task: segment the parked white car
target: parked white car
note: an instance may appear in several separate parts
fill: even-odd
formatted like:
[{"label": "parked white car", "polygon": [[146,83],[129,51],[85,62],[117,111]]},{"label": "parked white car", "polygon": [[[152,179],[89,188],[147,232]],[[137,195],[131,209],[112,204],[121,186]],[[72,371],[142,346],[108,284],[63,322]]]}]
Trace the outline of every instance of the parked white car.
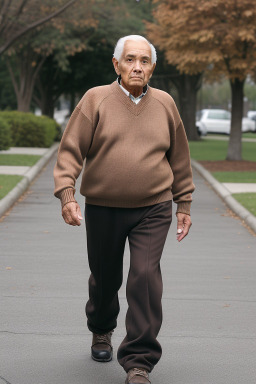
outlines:
[{"label": "parked white car", "polygon": [[[200,135],[205,135],[208,133],[219,133],[230,134],[231,122],[231,113],[228,111],[220,109],[204,109],[197,112],[196,121],[196,126]],[[255,122],[248,118],[242,118],[242,132],[255,131]]]},{"label": "parked white car", "polygon": [[252,120],[256,120],[256,111],[254,110],[250,110],[252,111],[248,111],[247,116],[249,118]]}]

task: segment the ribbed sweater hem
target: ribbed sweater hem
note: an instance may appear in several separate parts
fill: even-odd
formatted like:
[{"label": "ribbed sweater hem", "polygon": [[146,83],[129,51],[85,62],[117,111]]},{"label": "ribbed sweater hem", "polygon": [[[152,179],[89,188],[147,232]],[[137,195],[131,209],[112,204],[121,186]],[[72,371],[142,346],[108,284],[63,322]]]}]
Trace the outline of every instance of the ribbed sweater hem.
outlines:
[{"label": "ribbed sweater hem", "polygon": [[99,205],[103,206],[127,208],[135,208],[139,207],[152,205],[166,201],[171,200],[173,196],[171,190],[166,190],[157,195],[148,197],[148,198],[140,200],[134,201],[125,200],[125,201],[120,200],[98,199],[100,198],[86,197],[86,198],[85,202],[88,204]]},{"label": "ribbed sweater hem", "polygon": [[177,204],[177,207],[176,214],[179,213],[183,213],[189,215],[190,215],[191,203],[192,202],[181,202]]}]

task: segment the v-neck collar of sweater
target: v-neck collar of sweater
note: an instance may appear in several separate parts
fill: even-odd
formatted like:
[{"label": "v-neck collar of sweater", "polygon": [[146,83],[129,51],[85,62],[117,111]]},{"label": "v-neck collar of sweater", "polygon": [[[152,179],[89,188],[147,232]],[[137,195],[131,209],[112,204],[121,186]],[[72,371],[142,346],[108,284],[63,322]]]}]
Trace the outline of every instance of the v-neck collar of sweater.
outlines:
[{"label": "v-neck collar of sweater", "polygon": [[134,103],[123,91],[120,87],[116,80],[111,84],[111,85],[113,93],[117,96],[118,100],[122,102],[129,110],[131,112],[135,115],[138,116],[149,102],[151,98],[151,89],[149,85],[146,93],[142,98],[138,104]]}]

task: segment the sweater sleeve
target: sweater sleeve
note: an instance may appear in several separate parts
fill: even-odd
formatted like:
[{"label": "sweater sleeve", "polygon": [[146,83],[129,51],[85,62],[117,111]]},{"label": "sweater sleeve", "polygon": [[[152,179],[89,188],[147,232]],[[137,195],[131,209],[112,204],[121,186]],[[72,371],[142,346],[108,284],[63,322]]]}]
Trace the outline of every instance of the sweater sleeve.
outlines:
[{"label": "sweater sleeve", "polygon": [[77,106],[72,114],[62,137],[58,151],[57,160],[53,172],[55,186],[54,191],[54,195],[61,200],[62,207],[69,202],[76,201],[74,197],[76,180],[80,174],[83,167],[83,163],[90,147],[93,135],[92,123],[84,114],[78,106]]},{"label": "sweater sleeve", "polygon": [[177,127],[175,132],[171,136],[171,145],[170,149],[167,153],[167,157],[171,167],[174,177],[173,185],[172,186],[173,200],[177,205],[177,209],[176,213],[180,212],[181,213],[190,214],[190,208],[192,200],[192,192],[194,191],[195,187],[192,180],[192,170],[190,160],[190,153],[187,139],[184,127],[182,120],[178,120],[180,121]]}]

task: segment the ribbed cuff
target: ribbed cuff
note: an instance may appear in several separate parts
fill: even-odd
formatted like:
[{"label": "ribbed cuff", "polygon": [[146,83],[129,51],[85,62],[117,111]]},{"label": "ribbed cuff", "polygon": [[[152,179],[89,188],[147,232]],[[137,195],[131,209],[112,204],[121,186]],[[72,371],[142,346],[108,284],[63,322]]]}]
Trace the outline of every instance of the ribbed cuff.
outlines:
[{"label": "ribbed cuff", "polygon": [[63,206],[70,202],[76,202],[75,198],[74,197],[74,189],[70,188],[69,188],[62,190],[60,194],[61,206],[61,208],[65,207]]},{"label": "ribbed cuff", "polygon": [[177,206],[176,214],[179,213],[183,213],[189,215],[190,215],[191,202],[180,202],[182,203],[178,203]]}]

